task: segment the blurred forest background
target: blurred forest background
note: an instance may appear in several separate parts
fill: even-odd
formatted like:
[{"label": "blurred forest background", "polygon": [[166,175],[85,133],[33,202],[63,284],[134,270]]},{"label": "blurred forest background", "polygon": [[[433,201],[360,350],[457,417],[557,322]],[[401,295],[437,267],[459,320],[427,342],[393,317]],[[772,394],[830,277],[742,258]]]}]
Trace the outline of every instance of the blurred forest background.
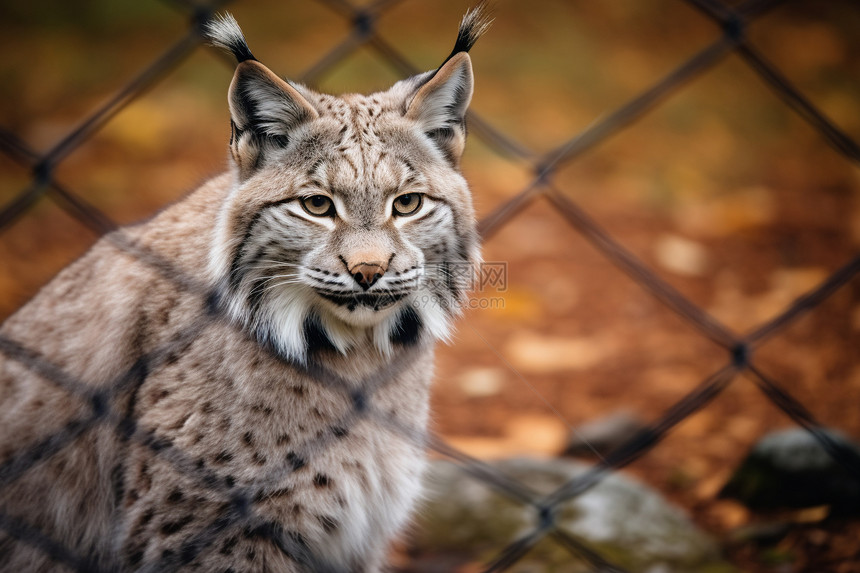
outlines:
[{"label": "blurred forest background", "polygon": [[[555,185],[663,278],[734,331],[742,333],[771,318],[854,256],[860,246],[860,171],[790,109],[736,56],[732,55],[669,96],[642,119],[552,174]],[[474,295],[504,297],[502,308],[468,310],[452,346],[440,348],[433,402],[434,429],[454,445],[481,459],[523,454],[556,455],[564,448],[571,428],[622,410],[652,421],[726,361],[726,352],[704,338],[614,267],[575,232],[548,203],[538,199],[485,243],[484,260],[507,264],[507,289]],[[495,25],[472,51],[477,85],[472,109],[495,128],[536,153],[551,150],[628,101],[722,34],[718,25],[682,0],[543,0],[539,2],[497,1]],[[101,0],[18,2],[0,0],[0,124],[39,152],[47,150],[187,32],[187,13],[159,0]],[[202,47],[59,163],[52,176],[122,224],[144,219],[225,168],[229,130],[226,95],[233,69],[213,50]],[[719,535],[757,519],[739,503],[714,499],[733,469],[760,435],[792,423],[742,375],[708,407],[683,422],[651,452],[626,469],[687,509],[702,528]],[[860,139],[860,5],[850,0],[789,2],[758,19],[748,30],[748,39],[839,127]],[[807,406],[821,422],[860,439],[860,282],[854,280],[756,352],[757,364]],[[5,318],[97,239],[93,232],[45,198],[0,233],[0,319]],[[277,73],[297,80],[351,31],[350,23],[323,1],[243,0],[230,4],[256,56]],[[809,517],[768,553],[749,547],[734,548],[733,558],[746,570],[858,571],[849,564],[860,548],[860,528],[850,522],[833,527]],[[450,50],[457,22],[469,3],[462,0],[406,0],[392,3],[375,24],[379,35],[420,69],[433,69]],[[480,218],[530,184],[536,167],[528,160],[502,156],[476,136],[470,138],[463,163]],[[332,92],[383,90],[400,76],[370,48],[362,45],[320,78],[317,87]],[[0,153],[0,207],[30,185],[30,171]]]}]

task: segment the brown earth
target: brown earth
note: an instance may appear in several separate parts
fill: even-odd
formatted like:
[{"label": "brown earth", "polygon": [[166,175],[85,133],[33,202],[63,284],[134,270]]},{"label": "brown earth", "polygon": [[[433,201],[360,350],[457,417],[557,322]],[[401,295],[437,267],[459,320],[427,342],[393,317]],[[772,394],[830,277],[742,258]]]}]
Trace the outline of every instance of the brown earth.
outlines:
[{"label": "brown earth", "polygon": [[[645,118],[554,173],[553,183],[663,279],[737,334],[747,332],[770,319],[857,254],[860,243],[860,171],[790,110],[736,57],[730,57],[662,103]],[[479,458],[558,454],[573,427],[623,409],[651,422],[728,361],[730,356],[610,264],[541,198],[485,242],[484,260],[505,265],[505,283],[479,289],[452,345],[439,350],[433,427],[452,444]],[[603,3],[550,1],[534,6],[499,0],[495,28],[473,51],[478,90],[472,108],[509,136],[536,150],[549,150],[627,101],[719,35],[719,29],[680,0]],[[6,54],[28,54],[0,62],[0,124],[39,151],[49,148],[181,35],[185,25],[176,12],[154,1],[121,8],[104,0],[70,12],[59,0],[41,7],[2,5],[0,44]],[[227,132],[226,91],[231,71],[209,52],[200,49],[163,82],[121,112],[58,166],[54,177],[122,223],[148,216],[224,166]],[[688,510],[700,526],[720,537],[740,526],[768,518],[714,496],[749,448],[764,433],[793,423],[741,374],[724,393],[673,429],[653,450],[624,469]],[[824,423],[860,440],[860,283],[855,279],[755,350],[754,362]],[[796,2],[770,13],[748,31],[752,41],[818,106],[850,135],[860,138],[860,9],[847,2]],[[7,316],[97,237],[46,198],[0,235],[0,318]],[[279,72],[297,78],[349,31],[346,23],[321,4],[246,0],[233,5],[257,56]],[[826,519],[821,509],[786,516],[797,524],[773,544],[726,546],[733,560],[746,572],[860,572],[860,524]],[[422,67],[431,68],[448,49],[450,31],[464,6],[456,1],[414,2],[399,4],[378,21],[381,35]],[[463,162],[482,217],[529,184],[530,162],[504,159],[474,137]],[[396,78],[371,50],[363,48],[324,78],[322,87],[334,91],[375,89]],[[28,170],[0,155],[0,205],[28,186]]]}]

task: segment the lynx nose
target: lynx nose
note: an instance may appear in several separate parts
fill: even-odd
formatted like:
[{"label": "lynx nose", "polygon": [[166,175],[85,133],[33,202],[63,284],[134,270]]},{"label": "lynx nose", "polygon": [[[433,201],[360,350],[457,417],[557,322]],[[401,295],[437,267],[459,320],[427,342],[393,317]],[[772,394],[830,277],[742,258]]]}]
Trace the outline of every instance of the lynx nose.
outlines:
[{"label": "lynx nose", "polygon": [[358,284],[366,291],[381,278],[387,269],[383,263],[375,262],[361,262],[348,270]]}]

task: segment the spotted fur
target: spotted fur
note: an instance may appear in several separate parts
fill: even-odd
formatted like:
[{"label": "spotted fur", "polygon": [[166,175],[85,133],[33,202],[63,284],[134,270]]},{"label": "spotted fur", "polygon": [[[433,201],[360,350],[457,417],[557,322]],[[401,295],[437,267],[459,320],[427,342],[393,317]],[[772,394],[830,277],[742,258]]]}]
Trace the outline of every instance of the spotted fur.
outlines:
[{"label": "spotted fur", "polygon": [[434,341],[447,338],[466,289],[455,269],[474,265],[480,255],[469,190],[459,170],[473,79],[468,50],[486,26],[479,10],[464,17],[454,52],[438,69],[398,82],[387,91],[368,95],[329,96],[281,79],[254,58],[234,18],[225,15],[207,28],[212,43],[231,52],[239,62],[227,98],[231,111],[230,169],[149,221],[106,236],[0,327],[0,571],[95,569],[115,571],[379,571],[390,539],[405,525],[419,491],[424,456],[418,439],[426,423]]}]

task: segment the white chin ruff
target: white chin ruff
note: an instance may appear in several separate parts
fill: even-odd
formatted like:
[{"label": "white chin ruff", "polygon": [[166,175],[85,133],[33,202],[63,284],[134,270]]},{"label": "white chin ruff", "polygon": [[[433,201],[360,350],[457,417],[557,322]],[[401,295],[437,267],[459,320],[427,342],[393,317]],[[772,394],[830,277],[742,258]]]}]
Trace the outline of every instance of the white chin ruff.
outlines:
[{"label": "white chin ruff", "polygon": [[435,303],[424,303],[428,298],[415,293],[388,307],[375,311],[371,308],[359,306],[351,311],[321,298],[309,289],[286,289],[268,297],[255,317],[251,318],[240,303],[234,298],[228,308],[234,318],[257,336],[261,342],[269,345],[285,358],[305,364],[309,357],[308,323],[312,325],[335,350],[344,354],[369,342],[382,356],[390,357],[398,345],[414,344],[420,340],[431,339],[449,342],[451,337],[451,313]]},{"label": "white chin ruff", "polygon": [[387,307],[376,310],[368,306],[360,305],[351,310],[343,306],[329,301],[323,300],[320,306],[321,313],[330,314],[332,318],[332,322],[337,321],[356,328],[372,328],[387,320],[392,315],[396,315],[404,301],[399,301]]}]

